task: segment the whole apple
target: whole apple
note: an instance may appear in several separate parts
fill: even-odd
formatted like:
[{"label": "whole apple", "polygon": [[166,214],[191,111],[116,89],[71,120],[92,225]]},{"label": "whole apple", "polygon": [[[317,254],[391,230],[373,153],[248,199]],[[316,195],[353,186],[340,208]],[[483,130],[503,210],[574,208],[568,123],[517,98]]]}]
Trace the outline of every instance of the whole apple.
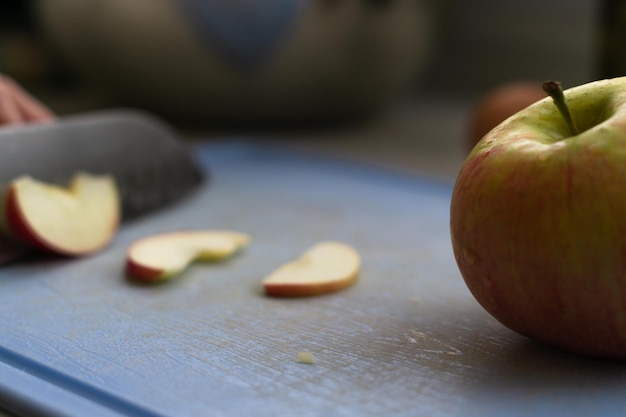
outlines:
[{"label": "whole apple", "polygon": [[[483,307],[504,325],[521,334],[548,344],[591,356],[626,359],[626,77],[587,83],[565,91],[561,103],[548,97],[533,104],[507,119],[485,135],[468,156],[458,175],[451,199],[451,238],[456,261],[469,290]],[[567,102],[573,123],[569,122],[555,104],[562,105]]]}]

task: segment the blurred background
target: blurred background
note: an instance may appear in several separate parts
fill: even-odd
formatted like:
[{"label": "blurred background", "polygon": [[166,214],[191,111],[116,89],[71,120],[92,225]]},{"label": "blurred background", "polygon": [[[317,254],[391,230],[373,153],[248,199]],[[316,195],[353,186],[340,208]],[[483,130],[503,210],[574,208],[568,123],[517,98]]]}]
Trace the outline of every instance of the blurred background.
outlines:
[{"label": "blurred background", "polygon": [[123,107],[138,107],[154,113],[175,125],[191,139],[248,135],[331,152],[451,178],[467,152],[468,127],[478,101],[502,85],[523,81],[561,80],[565,88],[607,76],[621,75],[621,69],[620,12],[626,22],[626,10],[619,1],[567,0],[488,1],[484,0],[239,0],[3,0],[0,6],[0,71],[11,76],[59,115]]}]

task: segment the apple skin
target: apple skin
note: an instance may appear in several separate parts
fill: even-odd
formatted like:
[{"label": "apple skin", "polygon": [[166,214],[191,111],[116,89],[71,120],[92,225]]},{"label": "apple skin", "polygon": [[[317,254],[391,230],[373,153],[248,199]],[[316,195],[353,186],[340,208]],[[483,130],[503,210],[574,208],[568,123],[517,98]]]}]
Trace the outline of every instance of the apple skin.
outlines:
[{"label": "apple skin", "polygon": [[146,283],[154,283],[164,281],[171,276],[178,272],[167,271],[157,268],[152,268],[148,266],[137,263],[131,261],[127,261],[125,267],[125,274],[134,281]]},{"label": "apple skin", "polygon": [[29,246],[45,252],[53,252],[55,251],[50,249],[50,245],[44,244],[42,240],[38,238],[36,234],[28,227],[26,219],[22,216],[18,207],[16,192],[14,188],[10,188],[7,193],[5,201],[5,216],[7,227],[10,231],[10,235]]},{"label": "apple skin", "polygon": [[471,293],[486,310],[504,325],[521,334],[556,347],[595,357],[626,359],[626,77],[590,83],[565,91],[565,96],[581,133],[573,137],[550,98],[539,101],[504,121],[484,137],[468,156],[459,173],[452,194],[450,214],[450,227],[453,251],[460,271]]},{"label": "apple skin", "polygon": [[296,283],[266,284],[264,286],[265,295],[272,297],[304,297],[322,295],[340,291],[353,285],[358,280],[359,272],[356,271],[348,276],[347,275],[344,279],[333,282],[326,282],[314,285],[304,285]]}]

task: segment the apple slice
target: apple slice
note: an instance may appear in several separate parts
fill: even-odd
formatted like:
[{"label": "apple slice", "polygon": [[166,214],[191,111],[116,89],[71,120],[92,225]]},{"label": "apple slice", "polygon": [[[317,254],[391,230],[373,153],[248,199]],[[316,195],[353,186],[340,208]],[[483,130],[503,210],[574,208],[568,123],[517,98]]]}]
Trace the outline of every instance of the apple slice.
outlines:
[{"label": "apple slice", "polygon": [[21,177],[13,181],[9,186],[5,200],[5,227],[10,236],[41,250],[69,256],[77,256],[89,254],[102,249],[112,240],[120,221],[120,199],[114,179],[107,175],[98,176],[79,172],[72,180],[68,189],[38,181],[28,176]]},{"label": "apple slice", "polygon": [[247,234],[229,231],[205,230],[203,231],[182,231],[153,235],[139,240],[132,244],[128,250],[126,264],[126,273],[129,278],[143,282],[152,283],[165,280],[179,274],[192,262],[198,260],[208,261],[213,260],[218,260],[228,257],[247,245],[251,239]]},{"label": "apple slice", "polygon": [[282,266],[263,279],[262,284],[267,295],[279,297],[292,297],[317,295],[329,293],[341,290],[355,283],[360,271],[360,257],[357,251],[348,245],[338,242],[326,241],[317,244],[303,254],[297,259]]}]

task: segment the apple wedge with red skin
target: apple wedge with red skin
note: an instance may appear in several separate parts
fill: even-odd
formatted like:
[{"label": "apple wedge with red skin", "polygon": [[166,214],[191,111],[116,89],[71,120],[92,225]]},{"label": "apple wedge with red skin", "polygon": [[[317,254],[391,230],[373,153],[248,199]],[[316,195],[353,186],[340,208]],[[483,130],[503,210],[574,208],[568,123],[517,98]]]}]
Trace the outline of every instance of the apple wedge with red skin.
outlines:
[{"label": "apple wedge with red skin", "polygon": [[107,175],[93,175],[79,172],[72,180],[68,188],[38,181],[28,176],[21,177],[11,182],[6,193],[4,203],[4,227],[9,236],[17,241],[40,250],[68,256],[79,256],[91,254],[104,248],[111,242],[118,228],[121,216],[119,195],[114,179]]},{"label": "apple wedge with red skin", "polygon": [[350,246],[340,242],[326,241],[315,245],[295,260],[281,266],[263,279],[262,284],[266,295],[276,297],[299,297],[326,294],[338,291],[353,285],[358,279],[361,261],[358,252]]},{"label": "apple wedge with red skin", "polygon": [[553,346],[594,357],[626,359],[626,77],[594,82],[566,90],[560,99],[547,97],[510,117],[483,137],[466,159],[458,175],[451,198],[450,227],[453,251],[462,276],[474,297],[492,316],[514,331]]},{"label": "apple wedge with red skin", "polygon": [[223,259],[232,255],[247,245],[251,239],[247,234],[231,231],[209,230],[199,230],[195,231],[181,231],[157,234],[140,239],[131,245],[127,253],[125,270],[128,278],[139,282],[150,283],[160,282],[171,278],[181,273],[194,261],[214,261]]}]

